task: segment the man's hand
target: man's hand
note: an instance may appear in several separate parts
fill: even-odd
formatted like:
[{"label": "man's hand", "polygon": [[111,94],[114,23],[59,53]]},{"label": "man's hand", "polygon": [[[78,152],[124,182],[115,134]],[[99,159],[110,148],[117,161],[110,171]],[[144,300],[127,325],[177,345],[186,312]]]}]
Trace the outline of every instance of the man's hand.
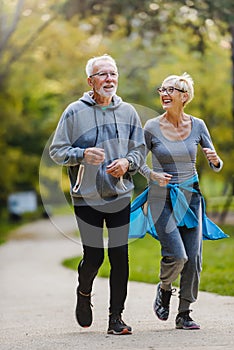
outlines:
[{"label": "man's hand", "polygon": [[105,159],[105,156],[104,149],[95,147],[93,147],[85,149],[84,154],[84,159],[87,164],[98,165],[102,163]]},{"label": "man's hand", "polygon": [[115,159],[111,164],[110,163],[107,167],[106,173],[111,175],[117,178],[118,178],[122,176],[127,172],[129,165],[129,163],[127,159],[125,158]]}]

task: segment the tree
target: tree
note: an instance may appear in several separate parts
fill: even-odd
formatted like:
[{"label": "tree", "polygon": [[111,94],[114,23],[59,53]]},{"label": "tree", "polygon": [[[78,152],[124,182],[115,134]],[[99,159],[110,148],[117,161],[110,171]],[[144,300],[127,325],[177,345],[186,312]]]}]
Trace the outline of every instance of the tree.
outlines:
[{"label": "tree", "polygon": [[[141,51],[142,55],[149,50],[149,45],[160,48],[154,51],[156,58],[168,53],[168,47],[178,44],[175,33],[179,36],[180,31],[190,32],[191,40],[187,40],[190,55],[192,54],[197,55],[198,59],[204,64],[200,66],[201,74],[207,73],[206,66],[207,58],[206,53],[210,46],[210,42],[216,42],[216,45],[222,45],[225,50],[230,45],[230,54],[232,77],[232,81],[227,80],[225,86],[232,86],[232,125],[229,125],[233,131],[234,123],[234,17],[234,5],[233,0],[197,0],[193,1],[187,0],[169,0],[165,1],[159,0],[132,0],[128,1],[120,0],[103,0],[100,4],[100,1],[90,0],[85,2],[78,0],[67,0],[65,7],[66,18],[69,19],[76,15],[78,16],[79,20],[88,22],[90,26],[90,35],[99,31],[105,37],[111,36],[115,32],[122,33],[128,40],[128,42],[135,42],[135,49]],[[155,60],[150,58],[153,56],[148,55],[144,65],[141,61],[141,67],[144,67],[146,72],[155,66]],[[131,79],[133,75],[138,75],[139,70],[137,66],[136,67],[128,65],[128,71],[126,70],[126,77]],[[225,147],[230,150],[234,150],[233,143],[233,138],[227,138]],[[232,168],[227,165],[230,169],[226,172],[229,183],[233,172]],[[139,76],[140,85],[144,85],[144,76]],[[204,99],[201,99],[200,110],[204,109]],[[210,115],[211,125],[213,125],[214,117]],[[203,96],[207,96],[207,89],[204,89]],[[138,96],[136,86],[134,86],[135,92],[135,96]],[[218,124],[215,120],[214,124]]]},{"label": "tree", "polygon": [[[229,32],[230,38],[231,48],[231,52],[230,57],[232,66],[231,70],[232,72],[232,76],[230,84],[232,87],[232,122],[231,126],[232,132],[232,139],[226,141],[226,148],[230,150],[229,157],[234,160],[234,152],[233,154],[234,144],[233,134],[234,128],[234,4],[232,0],[226,0],[222,1],[214,0],[199,0],[195,2],[186,1],[186,4],[188,9],[199,11],[199,17],[203,28],[206,28],[208,23],[214,22],[219,29],[222,34],[225,35]],[[224,209],[221,215],[221,219],[223,222],[228,211],[230,205],[232,201],[232,197],[234,194],[234,183],[233,168],[229,164],[229,170],[227,173],[227,181],[231,184],[232,190],[227,198],[226,205],[225,203]],[[195,28],[195,32],[202,27],[200,26],[199,28]],[[201,39],[204,37],[200,34]]]},{"label": "tree", "polygon": [[[43,148],[52,132],[62,111],[68,103],[80,96],[87,87],[84,69],[87,58],[104,53],[110,53],[116,58],[120,71],[119,92],[124,99],[138,105],[143,121],[154,116],[154,112],[160,109],[155,93],[155,88],[168,73],[187,71],[195,78],[197,87],[195,100],[189,109],[195,115],[205,116],[218,144],[218,148],[224,152],[224,159],[229,157],[230,133],[229,102],[227,98],[229,91],[228,73],[230,68],[228,59],[230,38],[226,25],[220,21],[221,31],[214,21],[208,21],[200,17],[199,9],[191,7],[192,2],[172,1],[108,0],[98,1],[90,0],[84,1],[76,0],[62,1],[48,0],[43,2],[17,0],[10,2],[5,1],[1,3],[0,26],[0,57],[1,93],[0,97],[1,111],[0,147],[3,150],[0,155],[0,163],[7,173],[7,178],[0,172],[0,195],[3,202],[9,193],[18,189],[38,186],[38,168]],[[232,170],[226,166],[223,173],[227,179]],[[213,82],[214,70],[217,80]],[[149,111],[140,107],[149,106]],[[225,144],[222,138],[225,132]],[[227,88],[220,90],[220,85]],[[220,117],[223,122],[220,126]],[[219,132],[222,128],[221,137]]]},{"label": "tree", "polygon": [[[224,35],[228,32],[230,36],[231,40],[231,53],[230,57],[232,62],[232,106],[233,126],[234,129],[234,2],[231,0],[225,0],[221,1],[217,0],[199,0],[193,2],[187,1],[186,4],[189,9],[193,9],[199,12],[199,17],[202,22],[203,27],[206,28],[205,24],[209,21],[213,21],[217,26],[222,34]],[[194,29],[197,31],[198,28]]]},{"label": "tree", "polygon": [[1,2],[0,25],[1,29],[0,44],[0,87],[1,91],[0,100],[1,107],[0,114],[1,123],[0,136],[0,163],[4,171],[0,172],[0,210],[4,207],[9,193],[20,190],[37,189],[39,194],[38,174],[41,155],[44,147],[63,109],[70,99],[84,89],[84,76],[80,77],[74,62],[85,62],[86,56],[79,45],[84,47],[83,40],[87,43],[87,35],[77,35],[77,28],[62,19],[58,20],[61,2],[57,7],[56,1],[47,1],[46,6],[42,7],[36,2],[18,0],[13,3]]},{"label": "tree", "polygon": [[[19,43],[14,42],[14,36],[16,32],[21,30],[22,24],[22,13],[25,18],[31,14],[33,10],[33,6],[27,7],[24,0],[17,0],[13,12],[9,15],[9,4],[6,4],[6,1],[1,1],[0,4],[0,80],[1,86],[9,75],[9,71],[13,63],[20,59],[21,57],[29,48],[35,41],[41,32],[43,32],[48,26],[57,16],[56,12],[52,14],[48,13],[40,13],[41,19],[37,27],[33,26],[34,30],[29,32],[29,34]],[[35,17],[33,21],[35,25]]]}]

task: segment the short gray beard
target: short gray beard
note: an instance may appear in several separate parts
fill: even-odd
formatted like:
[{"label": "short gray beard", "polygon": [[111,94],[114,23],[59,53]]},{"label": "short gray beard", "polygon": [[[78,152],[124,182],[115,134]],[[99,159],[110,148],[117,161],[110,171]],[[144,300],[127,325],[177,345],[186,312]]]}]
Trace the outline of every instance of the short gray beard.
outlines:
[{"label": "short gray beard", "polygon": [[114,87],[114,90],[112,92],[108,92],[104,91],[104,90],[102,87],[99,89],[95,91],[101,96],[106,97],[112,97],[116,94],[117,88],[118,87]]}]

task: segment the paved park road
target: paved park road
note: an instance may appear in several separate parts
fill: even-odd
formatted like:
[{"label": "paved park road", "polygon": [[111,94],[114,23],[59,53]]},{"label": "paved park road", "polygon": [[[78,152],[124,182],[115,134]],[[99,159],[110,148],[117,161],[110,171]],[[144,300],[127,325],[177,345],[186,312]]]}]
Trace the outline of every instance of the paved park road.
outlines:
[{"label": "paved park road", "polygon": [[201,330],[192,331],[176,330],[174,326],[174,320],[176,315],[177,297],[172,298],[171,314],[167,322],[158,321],[152,310],[152,305],[155,292],[155,286],[149,284],[130,282],[128,297],[123,319],[133,327],[133,334],[122,336],[107,335],[108,307],[108,280],[99,278],[95,280],[92,302],[93,301],[94,322],[89,329],[83,329],[78,326],[74,316],[76,278],[76,272],[64,268],[60,262],[65,258],[81,254],[81,247],[79,243],[67,238],[76,227],[72,217],[54,217],[54,226],[47,218],[25,226],[13,233],[11,240],[7,244],[0,246],[0,350],[84,350],[137,349],[179,350],[183,349],[194,350],[229,350],[234,349],[234,297],[226,297],[200,292],[198,302],[194,305],[192,317],[201,323]]}]

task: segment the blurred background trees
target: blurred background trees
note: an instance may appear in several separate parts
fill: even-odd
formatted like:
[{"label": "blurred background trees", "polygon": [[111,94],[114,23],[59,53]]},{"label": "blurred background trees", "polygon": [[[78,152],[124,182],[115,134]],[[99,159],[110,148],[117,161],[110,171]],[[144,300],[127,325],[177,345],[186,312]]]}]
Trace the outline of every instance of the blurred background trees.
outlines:
[{"label": "blurred background trees", "polygon": [[[87,60],[94,55],[109,53],[116,59],[120,73],[118,94],[125,100],[136,105],[143,123],[162,111],[155,91],[164,77],[170,74],[180,74],[186,71],[192,76],[195,82],[195,98],[187,108],[187,112],[205,120],[208,126],[218,152],[226,164],[219,178],[225,186],[213,186],[212,190],[215,195],[226,194],[233,195],[233,126],[234,110],[233,83],[234,37],[233,0],[189,0],[185,1],[173,0],[105,0],[101,1],[85,0],[0,0],[0,118],[1,122],[0,135],[0,202],[1,208],[5,207],[7,197],[12,191],[35,189],[39,195],[38,175],[41,156],[46,143],[53,131],[63,110],[67,104],[81,96],[88,88],[84,69]],[[213,179],[212,172],[207,169],[206,161],[200,156],[199,161],[199,173],[202,180],[204,168],[207,176]],[[141,181],[137,176],[136,182]]]}]

